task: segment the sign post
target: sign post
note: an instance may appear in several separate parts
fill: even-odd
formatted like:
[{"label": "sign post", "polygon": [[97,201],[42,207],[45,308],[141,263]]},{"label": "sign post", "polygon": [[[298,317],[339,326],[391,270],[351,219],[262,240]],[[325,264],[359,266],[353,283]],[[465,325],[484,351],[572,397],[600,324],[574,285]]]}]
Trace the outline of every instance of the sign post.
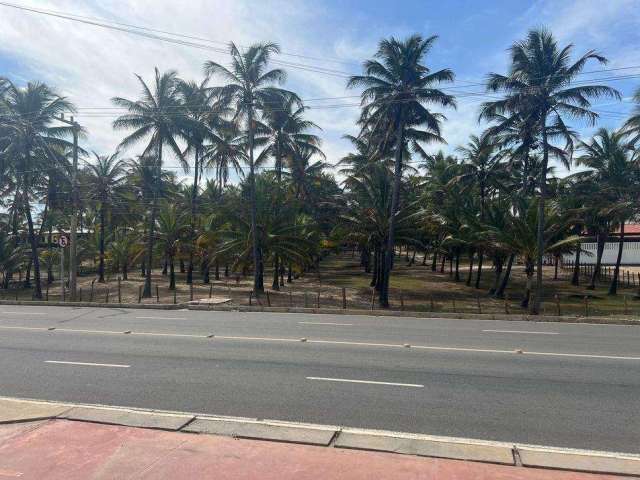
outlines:
[{"label": "sign post", "polygon": [[65,300],[65,289],[64,266],[64,253],[65,247],[67,247],[69,242],[68,238],[64,235],[60,235],[58,240],[58,244],[60,248],[60,272],[61,294],[61,298],[64,303]]}]

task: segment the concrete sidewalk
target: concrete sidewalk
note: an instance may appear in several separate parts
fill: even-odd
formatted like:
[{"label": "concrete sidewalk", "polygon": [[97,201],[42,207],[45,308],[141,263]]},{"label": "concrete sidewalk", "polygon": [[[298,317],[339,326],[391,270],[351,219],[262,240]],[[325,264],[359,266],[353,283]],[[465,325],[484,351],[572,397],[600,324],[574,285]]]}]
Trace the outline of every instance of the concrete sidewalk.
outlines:
[{"label": "concrete sidewalk", "polygon": [[416,479],[441,480],[464,479],[489,480],[591,480],[620,479],[621,477],[453,460],[275,442],[239,439],[221,436],[194,434],[58,419],[35,421],[0,425],[0,479],[133,479],[265,479],[294,480],[317,479]]}]

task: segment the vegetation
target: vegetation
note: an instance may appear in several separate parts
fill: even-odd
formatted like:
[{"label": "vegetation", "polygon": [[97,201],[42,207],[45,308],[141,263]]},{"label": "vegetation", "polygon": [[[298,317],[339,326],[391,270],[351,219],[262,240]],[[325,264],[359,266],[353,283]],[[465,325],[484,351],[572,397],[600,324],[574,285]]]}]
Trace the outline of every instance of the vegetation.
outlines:
[{"label": "vegetation", "polygon": [[[602,256],[606,241],[614,235],[619,247],[607,294],[614,296],[619,292],[626,223],[637,219],[640,188],[640,122],[637,108],[618,130],[599,129],[592,138],[579,139],[572,122],[583,119],[594,125],[599,119],[590,102],[604,96],[620,100],[620,93],[606,85],[593,85],[579,76],[591,62],[606,63],[605,57],[591,50],[573,59],[573,45],[559,46],[551,33],[539,28],[511,47],[507,74],[489,74],[485,83],[489,98],[478,112],[485,131],[446,153],[433,147],[447,142],[441,133],[446,111],[456,107],[456,99],[445,87],[455,79],[452,70],[427,67],[427,55],[436,45],[437,36],[382,39],[373,58],[364,62],[362,74],[349,77],[346,87],[357,90],[362,102],[356,136],[346,135],[354,149],[342,159],[327,158],[323,152],[320,127],[309,120],[307,108],[299,95],[285,88],[286,72],[270,65],[280,47],[270,42],[242,49],[230,44],[230,67],[207,61],[203,81],[182,80],[175,71],[156,71],[151,83],[138,76],[141,92],[139,99],[113,98],[114,105],[124,112],[112,124],[124,136],[115,153],[90,155],[80,149],[79,209],[64,200],[72,192],[71,127],[59,122],[60,115],[74,113],[74,106],[49,86],[35,82],[22,86],[0,77],[0,288],[18,288],[16,276],[37,300],[43,298],[41,268],[46,268],[48,286],[59,258],[54,236],[69,229],[71,215],[76,215],[81,234],[78,256],[79,274],[104,284],[112,274],[127,282],[136,270],[144,280],[141,297],[152,298],[152,270],[166,274],[169,290],[178,294],[185,284],[210,284],[224,278],[252,276],[250,289],[260,300],[267,274],[273,295],[287,285],[315,278],[331,284],[373,288],[383,309],[399,302],[391,292],[399,286],[424,294],[434,306],[440,299],[432,277],[445,274],[448,262],[452,291],[472,293],[498,305],[509,295],[534,314],[542,313],[545,294],[562,290],[551,281],[567,281],[566,294],[578,295],[582,279],[580,234],[595,238],[598,248],[587,288],[595,288],[602,279]],[[558,274],[563,254],[577,252],[574,270]],[[578,164],[578,172],[562,177],[555,174],[554,161],[568,168]],[[422,278],[408,273],[411,268],[431,272]],[[181,171],[168,167],[168,158],[177,159]],[[348,276],[332,267],[335,263],[349,269]],[[555,264],[553,280],[544,268]]]}]

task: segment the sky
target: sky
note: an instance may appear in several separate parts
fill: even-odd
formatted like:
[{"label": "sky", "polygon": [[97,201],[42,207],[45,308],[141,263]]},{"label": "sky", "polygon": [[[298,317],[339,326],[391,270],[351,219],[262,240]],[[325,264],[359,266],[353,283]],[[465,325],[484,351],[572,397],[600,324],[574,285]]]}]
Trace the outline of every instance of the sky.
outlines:
[{"label": "sky", "polygon": [[[610,60],[606,68],[592,63],[585,71],[615,68],[622,70],[585,74],[580,79],[608,77],[605,83],[619,89],[625,99],[619,103],[606,98],[594,102],[602,117],[597,126],[618,127],[632,108],[631,95],[640,85],[640,0],[446,0],[398,0],[394,2],[375,0],[11,0],[5,3],[128,24],[207,39],[194,41],[206,48],[178,45],[0,5],[0,76],[7,76],[19,85],[34,80],[45,81],[80,108],[75,118],[89,131],[82,146],[101,154],[112,154],[125,134],[110,128],[116,112],[102,109],[99,116],[86,108],[112,107],[110,99],[115,96],[136,99],[141,91],[135,73],[151,82],[155,66],[162,70],[175,69],[183,79],[203,80],[202,64],[208,59],[228,65],[228,55],[222,52],[230,40],[241,46],[272,40],[280,45],[283,54],[275,59],[295,65],[274,65],[288,70],[286,88],[296,91],[310,107],[308,117],[318,124],[328,162],[334,164],[349,151],[350,144],[341,137],[346,134],[357,134],[358,98],[334,98],[358,95],[358,90],[346,90],[347,75],[360,73],[363,60],[373,57],[380,39],[392,36],[402,38],[415,33],[439,37],[424,62],[432,69],[451,68],[457,77],[455,83],[442,86],[457,97],[458,109],[439,110],[447,116],[442,133],[448,144],[428,146],[428,150],[452,151],[487,126],[477,122],[479,104],[487,99],[482,84],[488,72],[506,73],[509,45],[525,36],[528,29],[544,26],[552,31],[561,44],[574,43],[576,56],[594,48]],[[587,138],[595,127],[575,122],[571,125]],[[141,152],[141,145],[122,154],[130,157]],[[178,160],[169,158],[166,166],[175,167]],[[625,79],[610,79],[614,77],[633,76]]]}]

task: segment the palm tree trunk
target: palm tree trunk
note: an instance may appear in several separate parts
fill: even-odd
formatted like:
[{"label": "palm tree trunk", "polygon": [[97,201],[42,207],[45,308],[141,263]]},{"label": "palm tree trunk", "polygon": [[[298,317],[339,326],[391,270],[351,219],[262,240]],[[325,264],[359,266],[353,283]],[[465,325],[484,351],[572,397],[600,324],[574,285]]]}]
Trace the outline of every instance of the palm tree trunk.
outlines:
[{"label": "palm tree trunk", "polygon": [[158,162],[155,183],[151,210],[150,215],[148,232],[146,257],[145,264],[145,279],[142,298],[151,298],[152,294],[151,289],[151,280],[153,256],[154,234],[158,196],[158,191],[160,187],[162,158],[162,143],[160,143],[158,147]]},{"label": "palm tree trunk", "polygon": [[100,209],[100,227],[99,262],[99,266],[98,270],[99,276],[98,283],[105,283],[104,272],[105,266],[104,262],[105,252],[105,207],[103,202]]},{"label": "palm tree trunk", "polygon": [[379,299],[381,308],[389,308],[389,284],[395,248],[395,231],[396,217],[399,206],[399,199],[402,175],[402,157],[404,141],[404,113],[402,109],[401,110],[397,128],[397,135],[395,148],[394,171],[394,178],[392,196],[387,243],[384,263],[382,273],[382,282]]},{"label": "palm tree trunk", "polygon": [[374,256],[373,267],[372,278],[370,284],[371,288],[372,287],[376,286],[378,277],[379,254],[379,249],[376,245],[374,248]]},{"label": "palm tree trunk", "polygon": [[546,183],[546,175],[548,163],[549,149],[546,126],[547,115],[544,113],[541,120],[542,130],[543,157],[540,174],[540,179],[539,183],[540,195],[538,207],[537,244],[536,275],[536,293],[533,304],[531,309],[531,313],[536,315],[540,313],[542,303],[543,291],[543,259],[545,248],[544,230],[545,220]]},{"label": "palm tree trunk", "polygon": [[472,279],[473,273],[473,268],[474,262],[475,252],[473,248],[472,247],[469,251],[469,271],[468,276],[466,281],[466,285],[470,287]]},{"label": "palm tree trunk", "polygon": [[586,288],[589,290],[594,290],[598,279],[600,274],[601,262],[607,237],[609,232],[600,232],[597,236],[597,246],[596,261],[592,276],[589,284]]},{"label": "palm tree trunk", "polygon": [[572,278],[571,283],[572,285],[577,286],[579,285],[580,281],[580,263],[581,249],[581,245],[582,244],[578,243],[578,247],[576,253],[575,261]]},{"label": "palm tree trunk", "polygon": [[460,260],[461,249],[457,246],[455,249],[455,271],[454,280],[457,282],[461,281],[459,268]]},{"label": "palm tree trunk", "polygon": [[288,264],[287,275],[287,283],[291,283],[293,279],[292,278],[292,267],[291,263]]},{"label": "palm tree trunk", "polygon": [[254,267],[254,276],[253,287],[256,295],[264,290],[261,275],[262,275],[260,263],[257,229],[257,213],[254,158],[254,128],[253,107],[250,106],[248,110],[248,134],[249,164],[250,210],[251,231],[252,241],[252,252]]},{"label": "palm tree trunk", "polygon": [[203,255],[201,266],[201,270],[203,275],[203,283],[205,284],[209,284],[210,282],[210,268],[208,252]]},{"label": "palm tree trunk", "polygon": [[122,280],[128,280],[128,260],[125,258],[122,265]]},{"label": "palm tree trunk", "polygon": [[172,254],[169,259],[169,271],[170,269],[169,277],[170,279],[169,290],[175,290],[175,275],[174,258]]},{"label": "palm tree trunk", "polygon": [[[50,284],[55,281],[53,270],[53,262],[49,261],[47,268],[47,283]],[[51,260],[52,250],[52,224],[53,223],[49,222],[48,229],[48,237],[47,246]]]},{"label": "palm tree trunk", "polygon": [[495,276],[494,283],[492,287],[489,291],[489,294],[495,294],[498,288],[503,268],[503,258],[497,256],[494,261],[495,261]]},{"label": "palm tree trunk", "polygon": [[560,258],[558,254],[554,255],[554,276],[553,280],[556,281],[558,280],[558,276],[559,258]]},{"label": "palm tree trunk", "polygon": [[195,236],[195,225],[197,210],[196,202],[197,202],[198,177],[199,171],[199,148],[196,146],[194,153],[194,179],[191,197],[191,243],[189,251],[189,259],[187,269],[186,283],[188,284],[192,283],[193,277],[193,262],[196,237]]},{"label": "palm tree trunk", "polygon": [[437,270],[437,253],[438,245],[436,244],[434,244],[433,249],[433,254],[431,266],[431,270],[432,272],[436,272]]},{"label": "palm tree trunk", "polygon": [[478,254],[478,261],[477,274],[475,284],[475,288],[478,289],[480,288],[480,284],[482,272],[483,260],[483,252],[480,250]]},{"label": "palm tree trunk", "polygon": [[379,251],[377,265],[377,275],[375,285],[375,289],[380,292],[383,288],[384,276],[384,272],[386,257],[384,248],[380,248]]},{"label": "palm tree trunk", "polygon": [[609,288],[608,295],[616,295],[618,286],[620,266],[624,247],[624,243],[625,231],[624,232],[625,224],[623,219],[621,223],[619,240],[617,257],[612,280]]},{"label": "palm tree trunk", "polygon": [[35,233],[33,223],[30,205],[28,199],[28,191],[27,193],[26,185],[23,193],[24,199],[24,207],[28,225],[28,232],[32,255],[32,261],[34,272],[34,276],[35,288],[33,298],[38,300],[42,300],[42,294],[40,274],[40,264],[38,254],[38,240]]},{"label": "palm tree trunk", "polygon": [[274,262],[273,276],[272,287],[273,290],[279,290],[279,259],[277,255],[275,255]]},{"label": "palm tree trunk", "polygon": [[509,257],[506,270],[499,287],[495,294],[495,297],[500,298],[504,298],[504,293],[508,284],[514,260],[515,260],[515,254],[512,253]]}]

